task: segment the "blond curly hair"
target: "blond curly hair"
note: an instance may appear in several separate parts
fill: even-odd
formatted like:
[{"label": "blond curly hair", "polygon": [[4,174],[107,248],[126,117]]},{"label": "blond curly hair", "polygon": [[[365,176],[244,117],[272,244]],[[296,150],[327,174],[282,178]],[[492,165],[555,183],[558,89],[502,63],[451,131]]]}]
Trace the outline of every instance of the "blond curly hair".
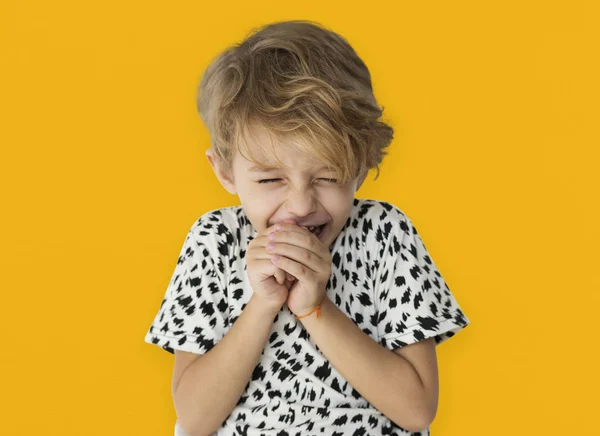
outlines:
[{"label": "blond curly hair", "polygon": [[346,182],[376,168],[379,177],[379,164],[387,153],[383,150],[392,142],[394,129],[379,119],[383,113],[374,96],[369,70],[346,40],[338,34],[313,21],[293,20],[272,23],[251,31],[243,42],[229,47],[213,59],[202,77],[198,90],[197,107],[202,120],[208,129],[215,154],[225,172],[230,174],[235,151],[254,163],[267,166],[254,158],[245,141],[251,125],[258,123],[281,141],[288,140],[294,147],[326,165],[341,182]]}]

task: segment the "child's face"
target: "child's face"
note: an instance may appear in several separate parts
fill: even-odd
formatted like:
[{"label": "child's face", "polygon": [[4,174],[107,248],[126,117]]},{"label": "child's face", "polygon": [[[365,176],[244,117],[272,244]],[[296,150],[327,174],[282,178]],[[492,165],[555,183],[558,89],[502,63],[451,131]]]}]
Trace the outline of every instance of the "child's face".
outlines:
[{"label": "child's face", "polygon": [[[330,247],[343,227],[352,209],[355,192],[359,189],[366,176],[354,179],[344,184],[333,182],[325,179],[334,179],[335,175],[307,156],[301,155],[298,151],[284,143],[274,142],[278,157],[287,168],[279,168],[269,171],[252,168],[257,166],[237,152],[233,160],[232,179],[224,174],[214,158],[212,149],[207,150],[207,156],[218,178],[229,193],[238,195],[245,213],[256,231],[260,232],[273,225],[288,219],[295,219],[297,224],[306,226],[326,224],[320,238],[324,245]],[[279,167],[277,161],[272,154],[268,133],[258,127],[253,136],[246,139],[254,157],[272,167]],[[271,182],[259,182],[267,180]]]}]

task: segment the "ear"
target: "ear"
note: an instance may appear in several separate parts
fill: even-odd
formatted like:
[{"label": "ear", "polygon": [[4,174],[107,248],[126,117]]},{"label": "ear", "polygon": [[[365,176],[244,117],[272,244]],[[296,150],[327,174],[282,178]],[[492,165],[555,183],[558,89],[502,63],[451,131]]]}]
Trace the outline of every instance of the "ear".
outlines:
[{"label": "ear", "polygon": [[223,166],[219,158],[214,154],[214,151],[211,146],[206,152],[206,156],[215,174],[222,185],[230,194],[235,195],[237,194],[237,190],[235,184],[233,176],[225,171]]}]

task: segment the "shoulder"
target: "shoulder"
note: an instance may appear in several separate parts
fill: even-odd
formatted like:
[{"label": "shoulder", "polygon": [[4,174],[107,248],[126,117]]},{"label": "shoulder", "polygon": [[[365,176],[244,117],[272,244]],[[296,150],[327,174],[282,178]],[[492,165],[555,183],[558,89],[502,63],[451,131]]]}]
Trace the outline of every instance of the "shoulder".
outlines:
[{"label": "shoulder", "polygon": [[191,232],[201,232],[204,234],[208,234],[212,233],[217,234],[228,226],[232,218],[231,217],[235,214],[234,207],[228,207],[224,208],[214,209],[204,213],[194,221],[190,229]]},{"label": "shoulder", "polygon": [[210,249],[216,251],[212,254],[224,257],[231,255],[233,247],[238,246],[245,235],[250,224],[242,210],[241,206],[231,206],[208,211],[204,213],[194,221],[189,230],[188,237],[193,239],[199,244],[206,246]]},{"label": "shoulder", "polygon": [[234,234],[238,230],[246,229],[251,226],[250,222],[244,213],[241,206],[232,206],[228,207],[223,207],[219,209],[214,209],[204,213],[195,220],[189,231],[203,235],[211,235],[226,240],[231,243],[233,242]]},{"label": "shoulder", "polygon": [[406,214],[397,206],[391,203],[379,200],[371,199],[361,199],[355,198],[354,200],[351,218],[362,221],[367,220],[376,220],[382,224],[393,222],[403,221],[406,217]]},{"label": "shoulder", "polygon": [[391,241],[394,236],[401,238],[403,234],[410,234],[416,231],[412,223],[404,211],[397,206],[391,203],[379,200],[371,199],[355,199],[351,217],[349,219],[351,224],[350,227],[363,236],[364,242],[368,244],[386,245]]}]

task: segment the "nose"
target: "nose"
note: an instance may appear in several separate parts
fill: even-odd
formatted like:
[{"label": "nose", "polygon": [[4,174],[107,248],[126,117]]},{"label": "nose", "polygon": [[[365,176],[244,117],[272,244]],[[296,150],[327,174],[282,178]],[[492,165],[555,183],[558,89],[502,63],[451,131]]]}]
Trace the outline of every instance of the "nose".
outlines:
[{"label": "nose", "polygon": [[302,217],[307,216],[317,211],[317,207],[315,198],[311,188],[307,190],[290,190],[287,198],[286,205],[288,211],[291,216]]}]

